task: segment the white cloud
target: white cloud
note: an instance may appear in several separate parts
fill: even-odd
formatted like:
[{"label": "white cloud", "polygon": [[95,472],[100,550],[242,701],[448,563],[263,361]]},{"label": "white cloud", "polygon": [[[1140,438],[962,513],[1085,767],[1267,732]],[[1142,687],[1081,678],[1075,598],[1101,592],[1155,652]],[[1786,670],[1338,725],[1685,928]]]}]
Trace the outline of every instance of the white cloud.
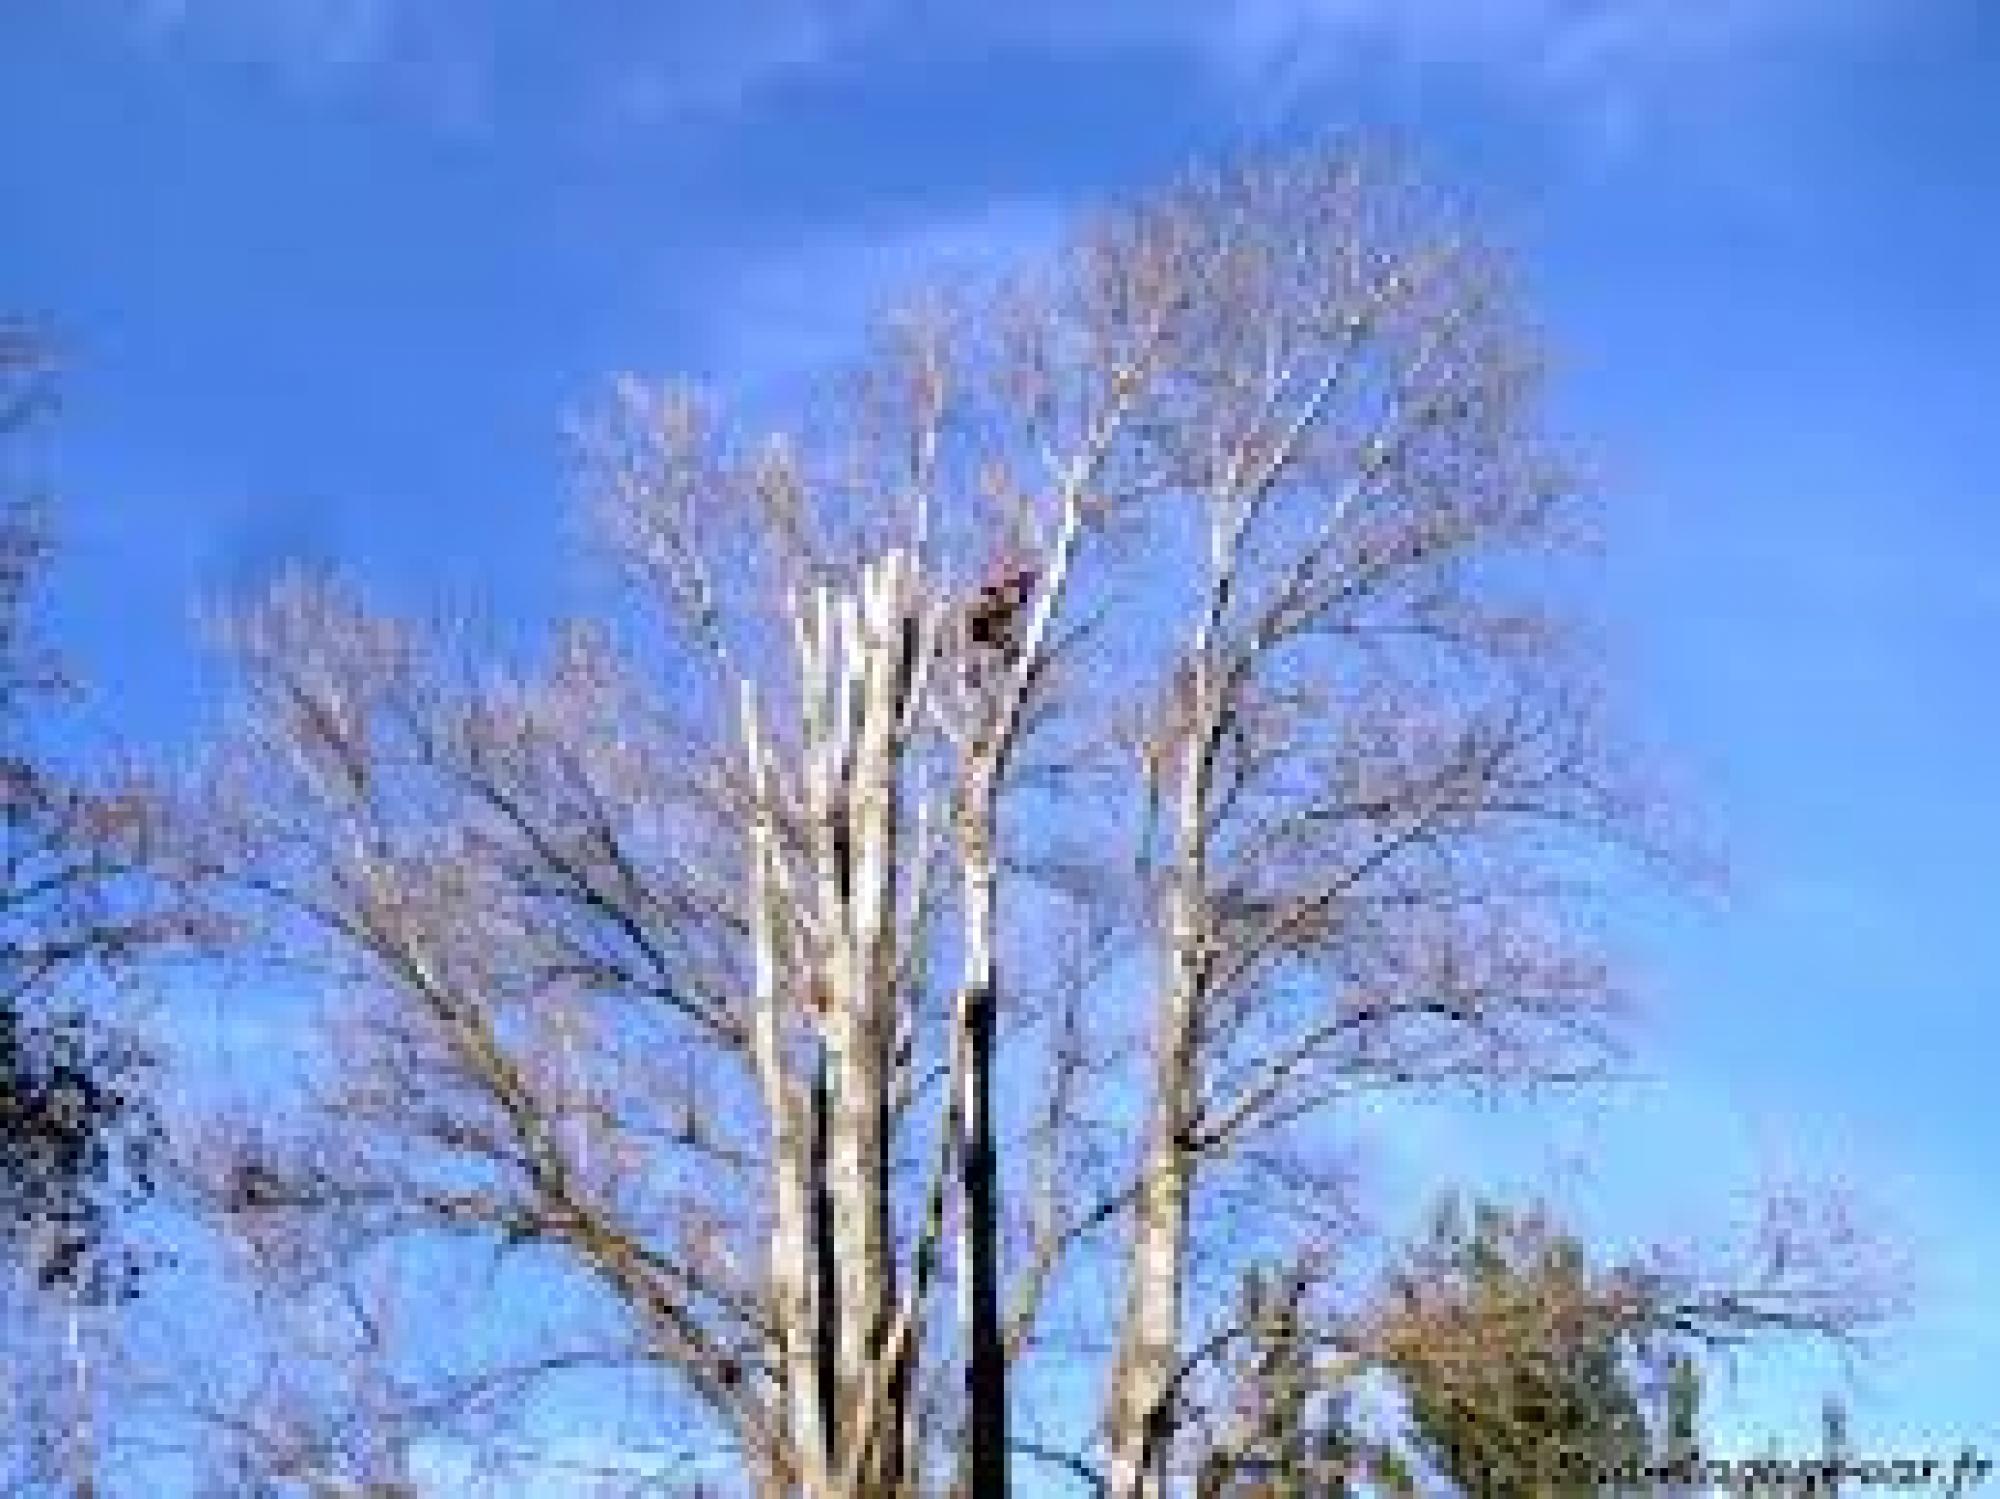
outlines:
[{"label": "white cloud", "polygon": [[990,7],[975,0],[743,0],[731,5],[640,5],[551,11],[539,20],[565,43],[556,49],[500,26],[491,0],[78,0],[114,10],[130,29],[161,44],[194,46],[257,63],[305,97],[382,97],[453,134],[484,133],[510,92],[551,104],[599,142],[663,131],[726,132],[790,86],[840,72],[866,92],[871,64],[905,69],[926,44],[949,49],[952,68],[998,43],[1016,66],[1033,56],[1149,71],[1175,58],[1202,81],[1219,136],[1268,140],[1370,120],[1419,135],[1461,111],[1542,137],[1566,164],[1597,172],[1670,161],[1699,172],[1713,187],[1771,214],[1789,213],[1799,190],[1773,101],[1830,60],[1860,56],[1889,25],[1913,23],[1913,8],[1891,0],[1098,0],[1011,0]]},{"label": "white cloud", "polygon": [[1691,118],[1714,106],[1718,94],[1757,80],[1768,63],[1860,34],[1867,23],[1899,14],[1894,0],[1232,0],[1103,0],[1081,7],[1068,0],[1014,0],[1010,4],[952,13],[960,33],[1067,51],[1132,52],[1163,48],[1189,58],[1211,79],[1225,108],[1261,124],[1282,123],[1360,80],[1428,105],[1470,84],[1497,93],[1595,147],[1615,149],[1677,113]]},{"label": "white cloud", "polygon": [[1225,86],[1269,112],[1280,113],[1323,85],[1386,68],[1407,84],[1477,82],[1545,113],[1562,128],[1581,129],[1594,147],[1616,150],[1676,110],[1691,115],[1714,106],[1717,96],[1789,51],[1826,43],[1882,8],[1880,0],[1247,0],[1240,5],[1209,10],[1187,35]]},{"label": "white cloud", "polygon": [[[610,124],[651,124],[726,117],[789,82],[859,59],[885,37],[919,33],[966,47],[998,39],[1056,53],[1178,50],[1214,80],[1229,109],[1277,119],[1334,85],[1366,75],[1420,88],[1477,79],[1612,147],[1672,110],[1695,111],[1706,95],[1789,48],[1822,40],[1865,16],[1893,11],[1891,0],[1233,0],[1093,0],[1012,0],[1006,5],[925,5],[916,0],[744,0],[740,5],[630,7],[617,31],[598,23],[608,46],[581,83],[593,111]],[[97,0],[116,7],[153,38],[193,38],[259,54],[307,83],[407,59],[411,51],[463,59],[490,51],[497,28],[481,6],[462,0]]]},{"label": "white cloud", "polygon": [[[622,7],[616,25],[556,9],[541,24],[599,42],[582,75],[561,81],[574,90],[577,107],[623,123],[654,124],[729,113],[786,79],[811,72],[850,52],[894,7],[893,0],[746,0],[742,5]],[[445,94],[449,113],[463,113],[467,96],[491,92],[473,73],[490,67],[503,29],[490,9],[476,0],[97,0],[139,38],[154,45],[196,47],[256,62],[309,89],[375,85],[386,75]],[[546,65],[544,56],[523,58],[530,68]]]}]

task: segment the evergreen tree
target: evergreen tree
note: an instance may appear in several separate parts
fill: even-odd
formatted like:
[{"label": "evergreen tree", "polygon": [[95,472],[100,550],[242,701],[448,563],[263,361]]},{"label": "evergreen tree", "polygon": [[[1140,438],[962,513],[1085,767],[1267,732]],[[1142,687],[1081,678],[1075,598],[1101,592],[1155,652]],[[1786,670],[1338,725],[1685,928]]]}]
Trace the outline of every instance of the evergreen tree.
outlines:
[{"label": "evergreen tree", "polygon": [[[1412,1454],[1475,1499],[1659,1490],[1647,1466],[1699,1458],[1700,1375],[1697,1360],[1685,1349],[1659,1346],[1632,1272],[1595,1267],[1574,1235],[1560,1230],[1545,1212],[1447,1200],[1389,1278],[1387,1314],[1372,1334],[1352,1320],[1316,1326],[1302,1275],[1256,1272],[1244,1282],[1241,1321],[1245,1336],[1226,1415],[1218,1421],[1198,1493],[1235,1499],[1306,1499],[1374,1491],[1415,1492]],[[1356,1429],[1352,1380],[1367,1367],[1390,1373],[1410,1409],[1413,1453]],[[1329,1361],[1327,1343],[1339,1343],[1347,1356]],[[1696,1483],[1676,1483],[1680,1495],[1698,1492]]]},{"label": "evergreen tree", "polygon": [[[1431,1463],[1463,1493],[1483,1499],[1597,1492],[1618,1471],[1633,1471],[1653,1458],[1655,1448],[1645,1418],[1641,1368],[1645,1339],[1622,1274],[1594,1269],[1576,1237],[1561,1230],[1539,1209],[1520,1212],[1482,1201],[1469,1214],[1449,1198],[1434,1217],[1429,1237],[1410,1254],[1393,1282],[1410,1324],[1422,1331],[1392,1344],[1391,1364],[1406,1395],[1418,1444]],[[1676,1411],[1681,1426],[1692,1428],[1692,1410]]]}]

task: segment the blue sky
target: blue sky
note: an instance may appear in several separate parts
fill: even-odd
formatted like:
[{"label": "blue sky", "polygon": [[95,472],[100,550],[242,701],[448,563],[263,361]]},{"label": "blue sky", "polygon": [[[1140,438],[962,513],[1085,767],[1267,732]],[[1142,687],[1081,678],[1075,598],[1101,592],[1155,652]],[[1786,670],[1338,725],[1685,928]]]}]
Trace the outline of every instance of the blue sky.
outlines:
[{"label": "blue sky", "polygon": [[[1199,153],[1278,145],[1357,126],[1398,133],[1519,248],[1556,345],[1563,417],[1600,458],[1611,514],[1606,597],[1621,677],[1645,726],[1671,747],[1736,866],[1729,898],[1634,920],[1654,999],[1644,1054],[1655,1079],[1589,1107],[1492,1122],[1432,1115],[1370,1126],[1401,1168],[1567,1183],[1578,1210],[1613,1236],[1697,1228],[1766,1167],[1835,1167],[1880,1198],[1919,1256],[1925,1299],[1857,1395],[1857,1434],[1880,1451],[1999,1446],[2000,1220],[2000,894],[1995,662],[2000,637],[2000,6],[1973,0],[1272,0],[981,6],[873,0],[724,5],[445,0],[37,0],[0,9],[0,305],[48,318],[73,362],[57,456],[68,533],[57,622],[99,689],[98,725],[139,742],[189,742],[208,705],[191,611],[296,557],[341,563],[410,602],[455,592],[528,620],[578,601],[586,584],[559,427],[613,369],[688,370],[762,390],[834,350],[872,298],[907,274],[1031,254],[1077,205],[1160,178]],[[1786,1367],[1724,1395],[1723,1430],[1802,1446],[1815,1423],[1820,1371]]]}]

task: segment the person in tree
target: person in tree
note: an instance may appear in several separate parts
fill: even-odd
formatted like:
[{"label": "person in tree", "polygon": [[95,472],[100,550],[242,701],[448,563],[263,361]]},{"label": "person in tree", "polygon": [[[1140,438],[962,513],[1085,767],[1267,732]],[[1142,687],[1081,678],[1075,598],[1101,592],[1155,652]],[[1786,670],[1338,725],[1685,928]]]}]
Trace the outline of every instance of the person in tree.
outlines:
[{"label": "person in tree", "polygon": [[996,563],[966,609],[966,631],[968,640],[975,646],[998,653],[1003,659],[1011,662],[1020,650],[1020,629],[1038,581],[1037,569],[1005,556]]}]

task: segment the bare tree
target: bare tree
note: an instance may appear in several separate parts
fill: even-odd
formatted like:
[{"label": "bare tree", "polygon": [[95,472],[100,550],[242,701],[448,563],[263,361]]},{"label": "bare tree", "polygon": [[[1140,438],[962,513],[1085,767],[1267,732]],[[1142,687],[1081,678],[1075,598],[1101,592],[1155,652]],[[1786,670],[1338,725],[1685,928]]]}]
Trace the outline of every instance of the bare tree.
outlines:
[{"label": "bare tree", "polygon": [[[175,1455],[199,1491],[220,1498],[298,1493],[354,1499],[411,1499],[431,1474],[446,1474],[454,1492],[509,1494],[556,1468],[519,1438],[523,1409],[537,1392],[564,1377],[612,1366],[611,1348],[590,1336],[587,1316],[560,1328],[528,1315],[490,1326],[490,1307],[541,1290],[523,1267],[407,1253],[408,1239],[379,1232],[364,1214],[329,1213],[322,1202],[288,1202],[274,1189],[281,1159],[295,1182],[324,1167],[325,1153],[303,1139],[284,1140],[239,1116],[185,1149],[191,1179],[205,1191],[218,1233],[207,1237],[201,1265],[183,1267],[202,1311],[198,1326],[161,1326],[122,1388],[162,1451]],[[237,1329],[227,1359],[204,1358],[195,1343],[216,1318],[227,1316]],[[592,1472],[608,1495],[616,1468],[607,1462]],[[630,1472],[625,1493],[642,1491]]]},{"label": "bare tree", "polygon": [[[662,628],[634,645],[622,611],[567,631],[547,664],[500,669],[460,638],[382,619],[340,589],[294,579],[233,626],[245,711],[214,775],[193,852],[258,927],[257,951],[321,981],[330,1047],[315,1082],[337,1149],[239,1163],[237,1210],[306,1209],[543,1256],[624,1313],[625,1356],[670,1369],[763,1494],[1004,1493],[1013,1457],[1052,1463],[1123,1498],[1157,1494],[1200,1453],[1191,1419],[1230,1356],[1237,1271],[1272,1252],[1328,1251],[1326,1112],[1366,1091],[1587,1081],[1616,1053],[1620,988],[1592,912],[1629,869],[1672,848],[1659,808],[1607,727],[1562,606],[1584,507],[1545,432],[1536,362],[1502,264],[1449,208],[1370,155],[1342,151],[1201,175],[1087,224],[1046,274],[928,304],[887,323],[872,356],[786,439],[747,441],[694,392],[626,380],[583,435],[595,503]],[[1709,1298],[1704,1315],[1747,1321],[1771,1308]],[[1770,1324],[1839,1326],[1855,1304]],[[959,1315],[939,1309],[949,1260]]]},{"label": "bare tree", "polygon": [[[50,557],[48,519],[26,458],[28,429],[51,404],[54,373],[46,345],[34,328],[0,321],[0,1244],[12,1284],[0,1296],[15,1323],[0,1404],[24,1465],[80,1495],[96,1491],[97,1454],[94,1313],[128,1299],[148,1261],[124,1231],[125,1210],[152,1190],[159,1140],[150,1053],[109,1002],[137,961],[191,933],[188,909],[154,880],[159,839],[156,801],[143,779],[133,774],[85,775],[61,760],[49,726],[72,686],[36,628],[38,593]],[[61,1323],[59,1336],[29,1336],[52,1320]]]}]

